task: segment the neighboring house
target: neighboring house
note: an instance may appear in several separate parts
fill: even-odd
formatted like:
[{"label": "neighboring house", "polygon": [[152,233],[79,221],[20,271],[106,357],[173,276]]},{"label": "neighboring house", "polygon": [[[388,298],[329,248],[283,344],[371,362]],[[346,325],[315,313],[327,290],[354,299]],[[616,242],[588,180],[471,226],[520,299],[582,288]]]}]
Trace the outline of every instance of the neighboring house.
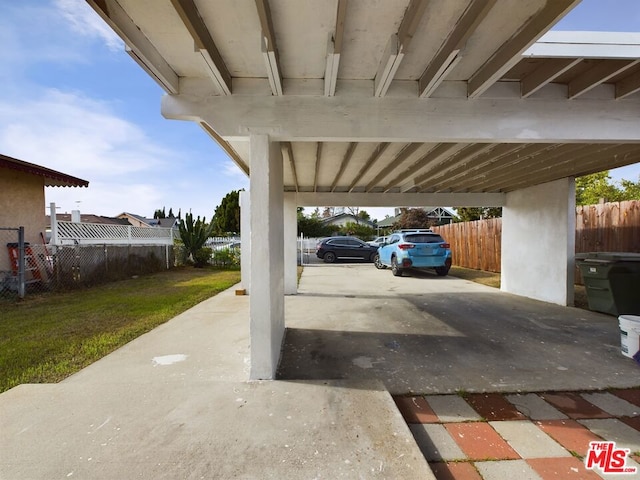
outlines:
[{"label": "neighboring house", "polygon": [[126,212],[123,212],[115,217],[121,219],[126,219],[132,226],[139,227],[150,227],[157,226],[157,219],[152,219],[146,218],[142,216]]},{"label": "neighboring house", "polygon": [[[41,234],[44,234],[45,226],[45,187],[88,187],[89,182],[60,172],[0,154],[0,227],[10,228],[25,227],[25,241],[34,244],[43,244]],[[9,265],[8,253],[4,254],[0,251],[0,270],[6,270]],[[1,250],[6,250],[6,245],[0,245]]]},{"label": "neighboring house", "polygon": [[348,213],[340,213],[331,217],[321,218],[320,221],[326,226],[337,226],[342,227],[349,223],[355,223],[368,226],[375,229],[375,224],[372,222]]},{"label": "neighboring house", "polygon": [[132,226],[141,227],[151,227],[172,228],[176,228],[179,221],[179,219],[175,217],[171,217],[158,219],[152,218],[148,218],[138,215],[126,212],[120,214],[115,218],[122,219],[126,219]]},{"label": "neighboring house", "polygon": [[[422,207],[428,213],[428,217],[433,220],[434,225],[440,225],[452,223],[457,216],[456,212],[452,209],[447,207]],[[392,228],[394,224],[400,220],[401,214],[401,208],[395,208],[395,217],[390,217],[378,222],[378,227],[381,229]]]},{"label": "neighboring house", "polygon": [[[125,225],[125,226],[130,225],[129,221],[126,219],[111,217],[100,216],[91,214],[80,214],[80,222],[83,223],[106,224]],[[56,213],[56,219],[59,221],[64,221],[69,222],[73,221],[72,214],[64,213]],[[46,225],[50,227],[51,218],[49,214],[46,217]]]}]

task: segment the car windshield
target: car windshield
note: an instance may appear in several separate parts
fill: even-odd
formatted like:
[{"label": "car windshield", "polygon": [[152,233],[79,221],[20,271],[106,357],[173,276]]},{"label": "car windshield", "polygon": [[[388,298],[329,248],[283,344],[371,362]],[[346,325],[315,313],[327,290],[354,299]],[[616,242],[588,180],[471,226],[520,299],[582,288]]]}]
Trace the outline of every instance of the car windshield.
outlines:
[{"label": "car windshield", "polygon": [[406,241],[414,243],[437,243],[444,242],[443,238],[439,235],[435,234],[409,234],[404,237]]}]

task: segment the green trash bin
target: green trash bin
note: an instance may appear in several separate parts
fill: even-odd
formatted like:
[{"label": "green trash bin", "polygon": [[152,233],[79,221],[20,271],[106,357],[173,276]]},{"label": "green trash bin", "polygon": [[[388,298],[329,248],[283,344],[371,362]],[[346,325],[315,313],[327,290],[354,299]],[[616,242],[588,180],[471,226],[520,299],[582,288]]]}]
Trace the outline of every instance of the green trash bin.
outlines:
[{"label": "green trash bin", "polygon": [[576,255],[576,262],[580,270],[586,290],[589,309],[595,311],[617,316],[625,314],[640,315],[640,253],[608,252],[593,252],[589,253]]}]

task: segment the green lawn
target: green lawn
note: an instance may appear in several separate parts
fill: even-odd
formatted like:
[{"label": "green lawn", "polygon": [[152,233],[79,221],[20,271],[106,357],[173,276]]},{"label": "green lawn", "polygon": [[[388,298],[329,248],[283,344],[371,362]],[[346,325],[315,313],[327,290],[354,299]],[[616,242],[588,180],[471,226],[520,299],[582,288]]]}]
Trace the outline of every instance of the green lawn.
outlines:
[{"label": "green lawn", "polygon": [[167,321],[178,314],[239,282],[240,272],[185,267],[76,291],[33,296],[19,302],[0,300],[0,393],[22,383],[46,383],[60,381],[144,333]]}]

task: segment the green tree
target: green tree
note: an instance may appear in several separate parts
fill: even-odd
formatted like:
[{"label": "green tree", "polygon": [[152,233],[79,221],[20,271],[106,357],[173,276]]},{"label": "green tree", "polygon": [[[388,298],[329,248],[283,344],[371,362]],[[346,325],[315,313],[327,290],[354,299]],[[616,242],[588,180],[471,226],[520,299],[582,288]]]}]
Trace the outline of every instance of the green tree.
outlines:
[{"label": "green tree", "polygon": [[202,221],[199,216],[194,222],[192,213],[186,213],[184,221],[180,221],[178,225],[181,240],[184,245],[186,256],[191,258],[194,262],[194,266],[198,267],[202,267],[206,265],[208,257],[205,246],[206,240],[212,235],[213,229],[213,221],[208,225],[203,217]]},{"label": "green tree", "polygon": [[159,219],[166,218],[165,212],[165,208],[164,207],[161,209],[157,209],[155,210],[153,218],[155,219]]},{"label": "green tree", "polygon": [[425,210],[421,208],[402,208],[400,218],[394,225],[394,229],[417,228],[429,228],[434,223]]},{"label": "green tree", "polygon": [[599,203],[601,199],[605,202],[614,202],[623,200],[623,192],[612,182],[608,170],[576,178],[576,205],[590,205]]},{"label": "green tree", "polygon": [[318,216],[313,214],[309,217],[304,216],[304,210],[302,207],[298,207],[297,212],[297,227],[298,233],[310,238],[316,238],[328,236],[333,233],[323,224]]},{"label": "green tree", "polygon": [[635,183],[634,181],[623,179],[620,181],[622,189],[623,189],[622,196],[624,200],[640,200],[640,175],[638,179]]},{"label": "green tree", "polygon": [[348,222],[343,226],[339,228],[338,233],[346,235],[354,236],[363,240],[367,240],[375,238],[376,233],[375,229],[366,224],[357,223],[353,222]]},{"label": "green tree", "polygon": [[457,218],[456,222],[465,222],[479,220],[481,219],[498,218],[502,216],[502,207],[460,207],[457,210],[458,220]]},{"label": "green tree", "polygon": [[220,205],[216,207],[212,223],[214,224],[213,231],[220,236],[228,233],[240,233],[240,216],[239,191],[232,191],[223,198]]}]

